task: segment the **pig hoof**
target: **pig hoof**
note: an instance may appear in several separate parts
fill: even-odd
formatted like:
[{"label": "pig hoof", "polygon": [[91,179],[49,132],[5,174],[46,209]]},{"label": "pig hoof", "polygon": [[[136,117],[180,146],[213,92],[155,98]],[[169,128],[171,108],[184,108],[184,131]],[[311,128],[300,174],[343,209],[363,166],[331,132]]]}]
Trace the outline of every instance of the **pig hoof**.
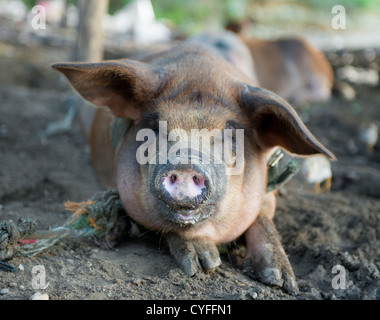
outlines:
[{"label": "pig hoof", "polygon": [[262,278],[266,283],[281,287],[282,287],[283,283],[281,271],[279,269],[273,268],[267,268],[263,270],[263,276]]},{"label": "pig hoof", "polygon": [[217,248],[214,244],[212,244],[205,242],[197,241],[193,243],[193,244],[197,252],[199,258],[204,269],[206,270],[210,270],[214,269],[220,265],[222,263],[220,257],[219,252]]},{"label": "pig hoof", "polygon": [[280,263],[276,266],[269,266],[262,262],[255,263],[252,258],[247,258],[245,261],[244,269],[248,274],[252,278],[261,282],[265,284],[284,288],[287,292],[293,295],[297,295],[299,291],[294,274],[288,262],[282,264]]},{"label": "pig hoof", "polygon": [[193,254],[189,254],[182,257],[176,258],[177,262],[178,263],[180,267],[187,276],[192,276],[196,274],[196,273],[200,268],[201,267],[197,256]]},{"label": "pig hoof", "polygon": [[213,244],[198,240],[189,241],[173,235],[168,237],[168,241],[170,252],[186,275],[191,276],[195,275],[196,272],[202,268],[206,270],[210,270],[214,269],[220,265],[221,261],[217,247]]},{"label": "pig hoof", "polygon": [[283,286],[286,291],[295,296],[298,295],[299,291],[297,283],[295,279],[293,278],[289,278],[285,277]]}]

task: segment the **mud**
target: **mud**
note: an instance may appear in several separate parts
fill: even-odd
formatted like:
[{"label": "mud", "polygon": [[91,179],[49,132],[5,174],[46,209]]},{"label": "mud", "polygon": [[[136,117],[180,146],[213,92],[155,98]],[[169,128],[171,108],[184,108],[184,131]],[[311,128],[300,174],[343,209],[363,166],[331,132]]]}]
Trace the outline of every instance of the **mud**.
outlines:
[{"label": "mud", "polygon": [[[0,271],[0,289],[8,288],[8,292],[0,296],[0,300],[27,299],[36,292],[32,287],[32,268],[38,264],[45,267],[47,288],[36,290],[48,294],[51,299],[226,299],[250,300],[313,299],[380,299],[380,144],[375,145],[373,154],[368,153],[359,140],[359,128],[366,120],[380,124],[380,87],[355,86],[356,98],[349,102],[338,94],[328,103],[303,107],[298,110],[310,129],[337,156],[338,161],[332,164],[333,176],[332,191],[315,195],[312,186],[306,184],[299,174],[281,190],[275,222],[298,281],[300,293],[297,297],[289,295],[281,289],[270,287],[252,280],[240,269],[234,266],[232,256],[224,253],[222,266],[213,272],[197,274],[193,277],[185,277],[169,253],[162,238],[152,232],[134,239],[128,239],[113,251],[101,250],[90,240],[65,240],[44,253],[32,258],[16,257],[9,262],[18,268],[16,273]],[[48,64],[62,59],[66,53],[60,49],[49,48],[17,47],[0,42],[0,218],[16,220],[23,215],[37,220],[38,228],[45,229],[63,224],[70,214],[63,207],[65,200],[78,201],[86,200],[101,189],[92,168],[88,149],[77,122],[71,130],[41,139],[40,134],[52,121],[62,120],[68,108],[67,99],[71,93],[58,75],[48,68]],[[337,273],[333,273],[333,266],[344,266],[346,285],[345,289],[334,289],[332,283]]]}]

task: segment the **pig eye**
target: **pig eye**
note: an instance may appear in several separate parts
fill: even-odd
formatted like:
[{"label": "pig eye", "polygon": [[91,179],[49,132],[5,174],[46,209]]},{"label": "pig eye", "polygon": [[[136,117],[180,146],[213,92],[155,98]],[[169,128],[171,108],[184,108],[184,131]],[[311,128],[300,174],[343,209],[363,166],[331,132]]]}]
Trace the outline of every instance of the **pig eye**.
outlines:
[{"label": "pig eye", "polygon": [[153,130],[157,135],[158,133],[159,127],[159,123],[158,114],[153,112],[151,114],[150,112],[148,113],[149,112],[142,114],[141,125],[145,128]]},{"label": "pig eye", "polygon": [[232,152],[234,156],[236,152],[236,129],[240,127],[241,127],[236,121],[232,120],[226,122],[225,129],[231,129],[232,131],[232,136],[224,136],[223,139],[228,139],[227,143],[231,143],[232,147]]},{"label": "pig eye", "polygon": [[157,119],[157,122],[151,124],[151,128],[155,133],[157,135],[159,131],[159,123]]},{"label": "pig eye", "polygon": [[240,127],[241,127],[238,122],[237,122],[234,120],[230,120],[226,122],[225,129],[231,129],[235,130]]}]

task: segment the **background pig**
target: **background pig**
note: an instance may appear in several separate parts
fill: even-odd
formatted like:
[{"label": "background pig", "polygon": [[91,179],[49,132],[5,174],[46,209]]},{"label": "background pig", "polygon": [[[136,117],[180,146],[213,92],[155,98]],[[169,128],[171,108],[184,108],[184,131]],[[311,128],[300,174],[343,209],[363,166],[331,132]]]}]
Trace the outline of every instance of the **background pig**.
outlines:
[{"label": "background pig", "polygon": [[259,86],[260,84],[255,71],[254,61],[250,50],[240,37],[228,30],[220,31],[208,32],[192,35],[186,41],[190,43],[195,43],[207,46],[209,50],[214,50],[214,52],[233,64],[234,64],[236,68],[250,77],[255,84]]},{"label": "background pig", "polygon": [[191,43],[200,43],[209,47],[226,59],[231,62],[241,71],[250,77],[256,85],[274,92],[286,99],[298,105],[300,104],[326,101],[330,98],[334,82],[334,76],[332,68],[323,53],[316,48],[305,39],[296,38],[273,40],[273,41],[254,38],[241,34],[238,35],[228,30],[223,31],[210,32],[193,35],[187,41]]},{"label": "background pig", "polygon": [[256,74],[261,86],[278,94],[282,97],[296,104],[301,104],[327,101],[330,97],[334,82],[334,74],[331,66],[322,52],[316,48],[306,40],[301,38],[272,40],[273,41],[250,38],[243,38],[243,42],[248,46],[251,52],[254,62]]},{"label": "background pig", "polygon": [[[112,151],[109,140],[104,137],[92,144],[92,155],[103,154],[103,158],[92,159],[96,165],[101,168],[103,159],[109,173],[112,167],[109,159],[113,158],[113,182],[116,186],[125,209],[132,219],[146,228],[162,232],[166,237],[172,254],[187,275],[193,275],[200,268],[213,269],[221,263],[216,245],[232,241],[244,234],[247,250],[245,265],[252,277],[266,283],[281,286],[295,295],[298,290],[296,281],[288,259],[282,247],[272,219],[275,211],[275,197],[273,193],[266,193],[267,171],[267,158],[274,147],[279,146],[294,154],[304,155],[323,154],[332,159],[334,155],[320,144],[305,126],[290,105],[272,92],[256,87],[250,78],[237,69],[234,65],[203,46],[185,43],[143,61],[123,60],[106,61],[99,63],[61,63],[53,66],[66,76],[74,87],[85,99],[98,106],[107,106],[114,116],[133,120],[133,124],[120,142],[113,156],[104,154]],[[163,133],[158,130],[160,121],[165,121],[168,132],[180,129],[187,134],[193,129],[244,129],[244,171],[238,175],[228,174],[230,169],[226,164],[175,164],[139,164],[136,158],[136,152],[143,142],[136,140],[136,135],[143,129],[151,128],[158,138]],[[93,134],[106,129],[112,119],[103,108],[91,115],[93,120],[90,131],[90,140],[94,141]],[[155,145],[157,156],[159,151]]]},{"label": "background pig", "polygon": [[251,26],[251,22],[247,20],[242,22],[232,22],[227,25],[226,29],[234,33],[240,38],[241,42],[249,48],[254,65],[254,72],[261,87],[272,91],[278,94],[283,98],[295,104],[300,104],[326,101],[330,98],[334,83],[334,74],[331,65],[323,53],[304,38],[297,37],[273,40],[255,38],[249,35],[249,29]]}]

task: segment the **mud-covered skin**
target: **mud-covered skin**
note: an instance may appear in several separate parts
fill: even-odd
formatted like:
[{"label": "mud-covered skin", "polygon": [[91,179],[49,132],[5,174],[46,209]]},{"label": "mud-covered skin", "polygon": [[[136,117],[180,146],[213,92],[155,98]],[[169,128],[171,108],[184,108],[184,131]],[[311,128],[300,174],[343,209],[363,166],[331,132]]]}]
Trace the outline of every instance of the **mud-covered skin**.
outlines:
[{"label": "mud-covered skin", "polygon": [[[98,106],[107,106],[115,116],[127,118],[134,121],[115,152],[113,159],[113,177],[123,206],[133,220],[147,229],[156,230],[167,236],[171,253],[185,272],[191,276],[202,267],[207,270],[217,267],[220,263],[217,244],[228,243],[245,234],[247,251],[246,266],[254,268],[253,276],[264,282],[280,286],[292,293],[296,293],[295,278],[272,221],[275,208],[275,200],[273,194],[266,195],[267,173],[267,160],[274,147],[279,146],[293,153],[304,155],[323,154],[333,159],[333,155],[312,135],[289,104],[273,93],[254,86],[253,81],[230,63],[202,46],[184,44],[150,58],[149,63],[127,60],[117,60],[92,64],[72,63],[59,64],[54,67],[64,73],[76,89],[86,99]],[[242,171],[233,175],[231,168],[219,169],[211,164],[211,168],[175,166],[168,168],[163,164],[139,164],[136,158],[137,151],[142,142],[135,140],[140,129],[157,129],[157,121],[166,121],[168,133],[178,128],[188,135],[192,129],[223,130],[233,121],[237,129],[244,129],[244,145]],[[163,184],[174,171],[184,176],[188,170],[206,182],[201,194],[189,192],[190,198],[185,197],[181,200],[164,199],[169,195],[162,190],[171,191]],[[94,122],[93,126],[105,125]],[[156,132],[156,138],[163,132]],[[180,135],[181,144],[185,141]],[[102,150],[110,150],[104,146]]]}]

